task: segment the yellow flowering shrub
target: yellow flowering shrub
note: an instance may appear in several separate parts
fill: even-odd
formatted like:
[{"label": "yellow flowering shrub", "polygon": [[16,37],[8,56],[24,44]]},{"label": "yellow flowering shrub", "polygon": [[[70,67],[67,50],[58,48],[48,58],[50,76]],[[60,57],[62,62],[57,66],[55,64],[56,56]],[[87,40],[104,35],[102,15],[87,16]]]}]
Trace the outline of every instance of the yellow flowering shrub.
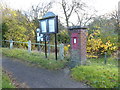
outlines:
[{"label": "yellow flowering shrub", "polygon": [[64,46],[64,51],[67,52],[68,52],[68,46]]},{"label": "yellow flowering shrub", "polygon": [[65,46],[64,47],[64,53],[67,54],[69,52],[70,44],[69,44]]},{"label": "yellow flowering shrub", "polygon": [[103,55],[106,51],[109,55],[110,54],[115,51],[117,50],[117,46],[109,40],[105,42],[104,43],[100,37],[99,39],[100,32],[101,31],[97,30],[95,31],[93,32],[95,33],[91,33],[88,37],[87,44],[87,51],[88,53],[87,57],[95,57],[95,59],[97,55],[98,56]]}]

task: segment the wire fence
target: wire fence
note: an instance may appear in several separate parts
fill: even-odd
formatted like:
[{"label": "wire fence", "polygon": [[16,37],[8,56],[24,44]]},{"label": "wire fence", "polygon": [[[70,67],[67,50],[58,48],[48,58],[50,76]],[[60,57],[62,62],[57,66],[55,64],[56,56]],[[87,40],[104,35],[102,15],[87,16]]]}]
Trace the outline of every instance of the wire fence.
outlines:
[{"label": "wire fence", "polygon": [[[35,52],[41,53],[45,53],[45,44],[43,43],[32,43],[31,41],[23,42],[19,41],[7,40],[0,40],[0,47],[4,47],[12,49],[14,48],[18,48],[23,49],[23,48],[21,48],[16,45],[17,44],[21,44],[25,46],[26,46],[26,48],[24,47],[24,49],[29,50],[28,51],[28,53]],[[64,51],[65,48],[63,47],[67,47],[63,44],[59,44],[58,46],[57,44],[57,52],[58,60],[62,60],[66,59],[69,60],[70,58],[70,51],[69,51],[66,53],[65,49]],[[91,58],[87,57],[88,61],[91,60],[96,62],[106,64],[104,65],[111,63],[115,63],[113,64],[117,65],[118,59],[118,58],[113,59],[115,60],[108,60],[110,59],[108,55],[107,56],[107,52],[105,52],[104,56],[102,58],[94,59],[96,58]],[[48,58],[56,59],[55,58],[55,45],[52,45],[48,43],[47,46],[47,54]],[[93,61],[92,63],[94,63]]]},{"label": "wire fence", "polygon": [[[17,41],[9,40],[1,40],[0,43],[1,41],[0,46],[1,47],[6,47],[11,49],[16,48],[20,48],[14,45],[18,43],[19,44],[23,44],[27,47],[23,49],[27,49],[28,51],[28,53],[35,52],[44,53],[45,51],[45,44],[43,43],[32,43],[30,40],[26,42]],[[60,44],[58,45],[57,46],[57,55],[59,60],[63,60],[64,58],[64,44]],[[54,52],[55,54],[55,45],[52,45],[48,43],[47,46],[47,54],[48,58],[49,58],[49,56],[53,55],[51,56],[55,57]],[[37,50],[34,48],[31,47],[34,46],[34,47],[36,46],[39,48]]]}]

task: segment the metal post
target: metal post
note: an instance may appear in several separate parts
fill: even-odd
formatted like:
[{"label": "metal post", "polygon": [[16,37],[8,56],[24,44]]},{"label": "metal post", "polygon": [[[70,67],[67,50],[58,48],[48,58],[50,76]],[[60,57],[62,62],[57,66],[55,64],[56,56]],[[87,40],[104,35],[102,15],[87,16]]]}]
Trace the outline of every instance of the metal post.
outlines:
[{"label": "metal post", "polygon": [[39,45],[40,49],[39,47],[39,51],[41,54],[41,48],[40,43],[39,41]]},{"label": "metal post", "polygon": [[45,36],[45,58],[47,58],[47,47],[46,38],[46,34]]},{"label": "metal post", "polygon": [[13,40],[10,40],[10,49],[14,48],[13,47]]},{"label": "metal post", "polygon": [[55,32],[55,58],[57,61],[57,37]]},{"label": "metal post", "polygon": [[28,52],[31,52],[31,41],[29,39],[28,44]]},{"label": "metal post", "polygon": [[62,61],[64,58],[64,44],[60,44],[59,56]]},{"label": "metal post", "polygon": [[48,56],[50,56],[50,42],[48,42]]}]

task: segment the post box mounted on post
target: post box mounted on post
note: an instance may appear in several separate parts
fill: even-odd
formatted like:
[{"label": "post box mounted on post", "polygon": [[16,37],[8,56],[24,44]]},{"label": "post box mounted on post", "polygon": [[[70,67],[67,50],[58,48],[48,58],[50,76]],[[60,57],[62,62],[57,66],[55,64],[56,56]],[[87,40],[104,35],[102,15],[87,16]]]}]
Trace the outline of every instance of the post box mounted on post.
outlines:
[{"label": "post box mounted on post", "polygon": [[88,28],[77,26],[72,26],[74,27],[69,27],[68,29],[70,33],[70,39],[71,49],[71,53],[70,57],[71,55],[70,66],[71,68],[76,66],[77,65],[82,65],[86,64],[86,43],[87,39],[85,38],[87,38],[86,33],[86,29]]}]

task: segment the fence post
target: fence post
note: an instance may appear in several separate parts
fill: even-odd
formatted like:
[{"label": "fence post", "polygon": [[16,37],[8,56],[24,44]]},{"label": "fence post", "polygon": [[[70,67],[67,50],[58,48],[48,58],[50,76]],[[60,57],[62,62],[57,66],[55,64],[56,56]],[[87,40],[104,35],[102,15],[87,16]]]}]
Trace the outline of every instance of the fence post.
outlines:
[{"label": "fence post", "polygon": [[31,41],[29,39],[28,44],[28,52],[31,52]]},{"label": "fence post", "polygon": [[41,50],[40,41],[38,45],[39,47],[39,51],[41,54]]},{"label": "fence post", "polygon": [[107,62],[107,56],[106,55],[107,53],[105,51],[104,63],[105,65]]},{"label": "fence post", "polygon": [[10,49],[14,48],[13,47],[13,40],[10,40]]},{"label": "fence post", "polygon": [[60,46],[59,52],[59,56],[62,61],[64,58],[64,44],[60,44],[59,46]]}]

